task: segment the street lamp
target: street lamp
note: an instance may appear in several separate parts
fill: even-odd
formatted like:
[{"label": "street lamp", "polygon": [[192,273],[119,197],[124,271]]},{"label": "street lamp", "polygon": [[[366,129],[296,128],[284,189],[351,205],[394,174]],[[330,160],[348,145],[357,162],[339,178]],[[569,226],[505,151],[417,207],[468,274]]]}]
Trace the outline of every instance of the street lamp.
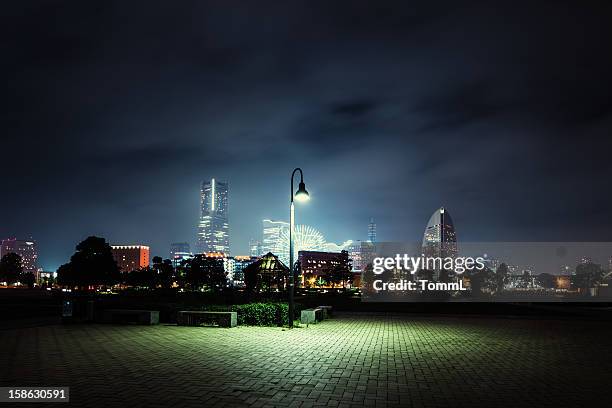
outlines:
[{"label": "street lamp", "polygon": [[[289,241],[289,289],[289,305],[288,309],[289,319],[289,328],[293,328],[294,308],[294,281],[295,281],[293,256],[294,246],[293,236],[294,226],[294,196],[296,201],[304,202],[309,200],[309,195],[305,188],[305,185],[303,181],[303,172],[299,167],[293,170],[291,177],[290,204],[290,218]],[[300,174],[300,181],[298,189],[294,195],[294,186],[293,182],[295,174],[298,170]]]}]

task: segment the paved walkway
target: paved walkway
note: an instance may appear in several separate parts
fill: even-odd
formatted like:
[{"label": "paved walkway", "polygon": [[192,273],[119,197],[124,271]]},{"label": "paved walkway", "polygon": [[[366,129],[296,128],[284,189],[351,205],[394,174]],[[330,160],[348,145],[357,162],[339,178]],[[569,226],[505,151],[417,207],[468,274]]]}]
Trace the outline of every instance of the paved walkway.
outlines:
[{"label": "paved walkway", "polygon": [[0,385],[23,385],[71,386],[71,406],[173,407],[178,406],[328,406],[333,407],[366,406],[509,406],[584,406],[588,403],[610,407],[612,370],[612,330],[607,323],[595,322],[460,318],[429,318],[408,316],[344,315],[311,327],[284,331],[279,328],[240,327],[231,329],[151,326],[76,325],[0,330]]}]

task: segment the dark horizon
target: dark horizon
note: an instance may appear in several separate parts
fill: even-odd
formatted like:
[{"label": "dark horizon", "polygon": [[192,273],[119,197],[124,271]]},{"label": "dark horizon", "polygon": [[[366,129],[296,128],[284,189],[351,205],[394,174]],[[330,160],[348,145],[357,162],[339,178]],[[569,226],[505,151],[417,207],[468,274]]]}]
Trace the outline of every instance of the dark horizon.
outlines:
[{"label": "dark horizon", "polygon": [[149,3],[145,6],[122,2],[45,1],[4,4],[2,73],[7,87],[1,95],[3,195],[0,205],[0,237],[34,238],[39,244],[41,266],[51,270],[68,260],[78,242],[90,235],[104,236],[110,243],[151,245],[151,255],[168,256],[170,242],[195,242],[201,181],[212,178],[229,182],[230,241],[234,255],[248,252],[248,240],[260,238],[262,218],[288,219],[289,176],[294,167],[301,166],[312,201],[297,208],[297,223],[314,226],[331,242],[366,239],[369,217],[375,217],[380,241],[419,241],[431,212],[444,205],[452,214],[460,241],[612,241],[610,136],[612,129],[612,73],[610,7],[605,3],[573,4],[545,2],[518,5],[514,2],[430,2],[426,4],[347,2],[258,3],[234,9],[217,2]]}]

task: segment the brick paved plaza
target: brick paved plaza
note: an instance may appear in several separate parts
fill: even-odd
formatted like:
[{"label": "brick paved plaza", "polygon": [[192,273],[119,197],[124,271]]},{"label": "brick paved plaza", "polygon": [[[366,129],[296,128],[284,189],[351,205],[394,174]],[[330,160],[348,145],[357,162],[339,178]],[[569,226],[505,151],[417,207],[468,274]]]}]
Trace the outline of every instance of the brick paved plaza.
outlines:
[{"label": "brick paved plaza", "polygon": [[313,326],[286,331],[279,328],[239,327],[230,329],[164,326],[67,325],[0,330],[0,375],[2,385],[71,386],[71,406],[202,406],[441,406],[583,406],[588,405],[609,406],[612,372],[610,350],[611,328],[608,322],[430,317],[403,315],[342,315]]}]

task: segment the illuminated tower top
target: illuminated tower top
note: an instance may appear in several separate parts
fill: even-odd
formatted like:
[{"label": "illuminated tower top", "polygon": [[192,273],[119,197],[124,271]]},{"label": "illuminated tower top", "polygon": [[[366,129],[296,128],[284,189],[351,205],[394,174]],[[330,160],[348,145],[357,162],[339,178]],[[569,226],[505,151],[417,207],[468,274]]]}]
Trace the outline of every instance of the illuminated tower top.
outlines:
[{"label": "illuminated tower top", "polygon": [[227,218],[228,196],[228,183],[219,181],[213,178],[209,181],[203,181],[201,188],[201,215],[214,215]]}]

